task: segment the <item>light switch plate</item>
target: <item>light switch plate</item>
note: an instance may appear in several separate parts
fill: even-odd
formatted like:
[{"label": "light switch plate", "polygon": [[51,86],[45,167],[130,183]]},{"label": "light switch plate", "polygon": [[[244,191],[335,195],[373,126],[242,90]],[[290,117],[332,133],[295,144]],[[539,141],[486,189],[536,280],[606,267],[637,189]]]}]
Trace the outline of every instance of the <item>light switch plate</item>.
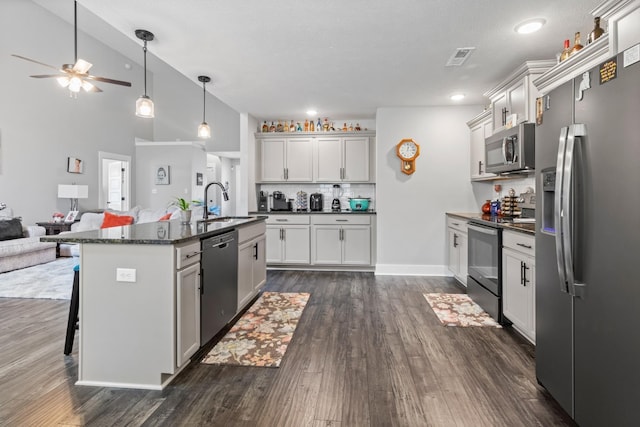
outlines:
[{"label": "light switch plate", "polygon": [[117,268],[116,271],[116,281],[123,282],[136,282],[136,269],[124,268]]}]

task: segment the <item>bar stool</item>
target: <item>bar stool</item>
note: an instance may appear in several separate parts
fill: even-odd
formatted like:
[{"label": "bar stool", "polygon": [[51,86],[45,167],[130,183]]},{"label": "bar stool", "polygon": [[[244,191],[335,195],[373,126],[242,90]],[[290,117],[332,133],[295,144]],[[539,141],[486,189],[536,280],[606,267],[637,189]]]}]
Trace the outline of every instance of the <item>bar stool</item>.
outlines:
[{"label": "bar stool", "polygon": [[79,307],[79,265],[75,265],[73,269],[74,271],[74,275],[71,299],[68,320],[64,350],[64,355],[69,355],[72,351],[73,343],[76,329],[80,326],[78,325],[79,321],[78,315]]}]

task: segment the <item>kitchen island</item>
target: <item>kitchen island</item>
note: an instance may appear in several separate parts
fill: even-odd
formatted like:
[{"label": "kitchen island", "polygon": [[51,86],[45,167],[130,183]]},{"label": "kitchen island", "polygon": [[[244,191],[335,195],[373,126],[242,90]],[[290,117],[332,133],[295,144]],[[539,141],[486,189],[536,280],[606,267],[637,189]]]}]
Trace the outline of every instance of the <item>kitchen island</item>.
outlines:
[{"label": "kitchen island", "polygon": [[[41,237],[42,241],[80,243],[79,342],[79,368],[77,385],[83,385],[148,389],[162,389],[190,362],[190,358],[200,347],[200,320],[200,274],[201,240],[228,232],[237,230],[241,240],[253,241],[264,235],[265,217],[217,218],[208,222],[195,222],[183,226],[179,220],[138,224],[60,235]],[[230,313],[231,318],[245,307],[238,304],[236,313]],[[247,302],[251,301],[244,294],[242,300]],[[251,290],[256,294],[258,289],[254,286]],[[255,254],[261,252],[256,245]],[[238,284],[238,289],[247,287]]]}]

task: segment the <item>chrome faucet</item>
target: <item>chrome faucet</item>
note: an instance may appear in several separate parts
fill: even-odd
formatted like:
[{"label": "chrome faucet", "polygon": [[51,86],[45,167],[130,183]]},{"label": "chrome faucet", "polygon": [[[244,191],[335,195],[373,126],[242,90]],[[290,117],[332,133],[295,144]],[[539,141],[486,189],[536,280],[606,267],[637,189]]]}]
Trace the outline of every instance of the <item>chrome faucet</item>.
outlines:
[{"label": "chrome faucet", "polygon": [[229,197],[226,188],[219,182],[212,182],[208,184],[207,184],[204,191],[204,206],[203,219],[207,220],[208,216],[208,207],[207,203],[208,199],[207,195],[209,187],[214,184],[219,186],[221,188],[224,200],[224,201],[228,201]]}]

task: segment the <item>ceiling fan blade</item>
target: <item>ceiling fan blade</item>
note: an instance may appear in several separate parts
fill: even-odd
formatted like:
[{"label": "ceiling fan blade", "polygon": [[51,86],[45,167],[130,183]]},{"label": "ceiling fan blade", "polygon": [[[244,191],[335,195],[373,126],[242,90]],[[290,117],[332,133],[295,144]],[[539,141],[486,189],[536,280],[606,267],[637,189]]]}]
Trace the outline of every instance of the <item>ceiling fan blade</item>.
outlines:
[{"label": "ceiling fan blade", "polygon": [[102,82],[120,85],[124,86],[131,87],[131,83],[129,82],[116,80],[103,77],[94,76],[90,75],[85,76],[86,79],[88,79]]},{"label": "ceiling fan blade", "polygon": [[13,56],[20,59],[22,59],[31,62],[48,67],[54,69],[58,71],[63,71],[56,67],[55,67],[51,65],[43,63],[39,61],[35,60],[29,58],[14,54],[11,55]]},{"label": "ceiling fan blade", "polygon": [[82,74],[86,74],[88,71],[92,66],[92,64],[82,59],[78,59],[72,68],[75,72]]},{"label": "ceiling fan blade", "polygon": [[89,82],[85,80],[84,82],[83,80],[82,88],[87,92],[95,92],[93,93],[103,92],[101,89]]},{"label": "ceiling fan blade", "polygon": [[28,77],[37,78],[52,78],[65,77],[65,75],[63,74],[52,74],[48,75],[31,75]]}]

